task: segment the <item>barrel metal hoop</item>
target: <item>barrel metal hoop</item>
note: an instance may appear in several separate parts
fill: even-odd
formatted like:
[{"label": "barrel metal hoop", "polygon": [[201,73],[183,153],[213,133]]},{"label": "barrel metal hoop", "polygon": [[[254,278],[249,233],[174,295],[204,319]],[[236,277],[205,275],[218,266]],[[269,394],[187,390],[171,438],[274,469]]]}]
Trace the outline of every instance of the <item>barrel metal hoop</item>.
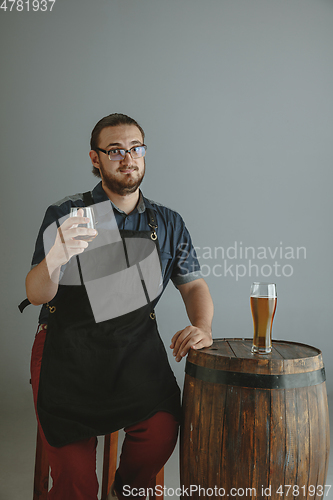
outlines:
[{"label": "barrel metal hoop", "polygon": [[317,385],[325,382],[326,378],[324,367],[316,371],[293,374],[272,375],[249,373],[227,371],[212,369],[194,364],[187,360],[185,368],[185,373],[197,379],[207,382],[252,388],[275,389],[288,389],[306,387]]}]

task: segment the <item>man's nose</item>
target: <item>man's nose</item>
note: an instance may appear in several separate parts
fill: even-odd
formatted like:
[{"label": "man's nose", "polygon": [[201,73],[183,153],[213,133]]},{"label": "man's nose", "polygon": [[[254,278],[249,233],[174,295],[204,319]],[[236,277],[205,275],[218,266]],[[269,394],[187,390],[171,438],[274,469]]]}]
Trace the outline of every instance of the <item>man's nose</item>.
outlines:
[{"label": "man's nose", "polygon": [[132,163],[132,158],[130,153],[128,152],[126,152],[124,158],[122,159],[122,163],[125,165],[131,165]]}]

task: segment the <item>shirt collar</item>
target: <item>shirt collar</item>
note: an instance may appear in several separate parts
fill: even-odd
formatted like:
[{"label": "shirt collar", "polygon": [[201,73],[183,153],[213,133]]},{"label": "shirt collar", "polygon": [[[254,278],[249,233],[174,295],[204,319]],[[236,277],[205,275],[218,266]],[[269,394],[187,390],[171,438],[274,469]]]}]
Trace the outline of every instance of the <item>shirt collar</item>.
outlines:
[{"label": "shirt collar", "polygon": [[[111,207],[116,210],[120,213],[127,215],[125,212],[120,209],[109,199],[102,186],[102,181],[100,181],[95,187],[92,192],[93,199],[96,204],[99,204],[98,208],[98,212],[102,215],[104,215],[110,211],[111,211]],[[137,210],[139,214],[143,213],[146,209],[147,204],[150,208],[150,204],[146,198],[145,199],[140,189],[139,199],[138,203],[134,211]],[[103,202],[111,202],[109,203],[101,203]]]}]

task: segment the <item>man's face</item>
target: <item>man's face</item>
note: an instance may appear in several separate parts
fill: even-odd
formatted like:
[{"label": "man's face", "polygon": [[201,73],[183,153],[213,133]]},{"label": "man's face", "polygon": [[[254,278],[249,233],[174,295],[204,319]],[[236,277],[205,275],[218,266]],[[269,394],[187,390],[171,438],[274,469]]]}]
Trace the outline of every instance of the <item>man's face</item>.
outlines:
[{"label": "man's face", "polygon": [[[90,152],[91,158],[95,167],[99,168],[103,185],[107,187],[112,192],[122,196],[135,192],[140,185],[143,179],[145,171],[145,157],[133,159],[128,152],[122,160],[111,161],[106,154],[99,152],[99,156],[94,152]],[[140,130],[134,125],[121,125],[117,126],[104,128],[100,133],[98,147],[108,151],[111,149],[123,149],[128,150],[134,146],[143,145],[143,139]]]}]

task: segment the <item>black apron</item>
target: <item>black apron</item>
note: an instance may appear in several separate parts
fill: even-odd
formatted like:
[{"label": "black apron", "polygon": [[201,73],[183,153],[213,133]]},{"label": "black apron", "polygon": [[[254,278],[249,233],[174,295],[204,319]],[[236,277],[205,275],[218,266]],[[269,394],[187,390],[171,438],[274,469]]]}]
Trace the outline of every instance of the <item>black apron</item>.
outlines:
[{"label": "black apron", "polygon": [[[41,367],[37,407],[38,416],[46,438],[50,445],[58,447],[93,436],[104,435],[146,419],[158,411],[170,411],[178,420],[180,416],[180,391],[168,361],[166,350],[158,332],[153,305],[156,301],[149,298],[149,288],[139,264],[147,254],[151,254],[151,244],[156,249],[160,265],[160,256],[154,212],[146,207],[147,221],[152,230],[144,231],[119,230],[121,241],[105,246],[97,252],[98,272],[104,276],[109,262],[115,255],[124,255],[127,268],[137,267],[146,304],[117,317],[95,322],[96,311],[88,294],[82,274],[85,252],[76,258],[80,275],[81,285],[59,285],[59,292],[49,307],[50,313]],[[94,203],[90,192],[84,194],[84,203],[88,205]],[[138,256],[134,256],[134,247],[139,247]],[[118,272],[123,272],[118,261]]]}]

